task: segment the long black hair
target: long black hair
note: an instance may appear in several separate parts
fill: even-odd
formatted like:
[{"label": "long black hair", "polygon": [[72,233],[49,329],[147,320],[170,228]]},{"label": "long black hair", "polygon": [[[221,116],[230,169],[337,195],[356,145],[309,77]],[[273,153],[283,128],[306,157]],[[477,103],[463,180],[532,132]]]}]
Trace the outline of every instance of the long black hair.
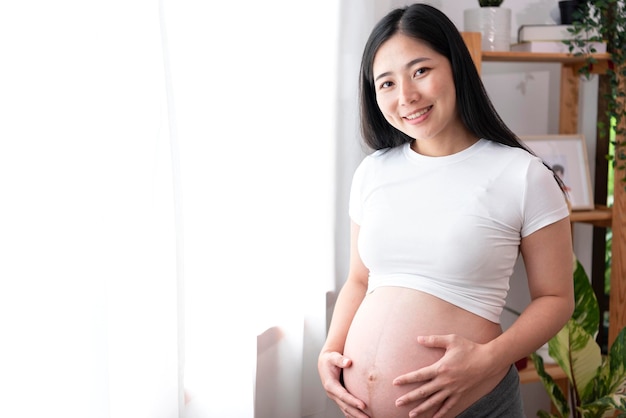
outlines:
[{"label": "long black hair", "polygon": [[468,130],[478,137],[498,142],[509,146],[522,148],[528,150],[514,133],[507,127],[498,114],[489,98],[467,47],[460,33],[447,16],[437,9],[426,4],[413,4],[390,12],[375,26],[365,46],[360,69],[360,95],[361,131],[366,145],[375,150],[393,147],[414,140],[394,127],[386,121],[377,104],[373,72],[373,61],[380,46],[394,35],[400,33],[426,43],[434,50],[447,58],[450,62],[456,94],[456,106],[462,122]]},{"label": "long black hair", "polygon": [[[452,21],[441,11],[426,4],[415,4],[393,10],[377,23],[370,35],[364,49],[360,71],[360,110],[361,132],[366,145],[375,150],[391,148],[414,140],[388,123],[377,104],[373,70],[374,59],[381,45],[396,34],[400,33],[425,43],[449,60],[456,92],[456,106],[462,122],[469,131],[478,137],[493,141],[509,146],[523,149],[535,155],[503,121],[490,100],[467,47],[460,33]],[[553,173],[556,181],[565,193],[565,185],[548,164],[544,163]]]}]

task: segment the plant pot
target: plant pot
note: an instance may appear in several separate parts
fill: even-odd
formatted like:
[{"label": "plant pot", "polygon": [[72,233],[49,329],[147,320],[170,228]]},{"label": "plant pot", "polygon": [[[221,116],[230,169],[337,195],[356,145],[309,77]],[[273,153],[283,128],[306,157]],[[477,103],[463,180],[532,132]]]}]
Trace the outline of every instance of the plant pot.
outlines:
[{"label": "plant pot", "polygon": [[561,24],[571,24],[575,21],[579,20],[575,13],[578,9],[582,14],[584,6],[584,2],[580,2],[579,0],[568,0],[566,1],[559,1],[559,10],[560,14]]},{"label": "plant pot", "polygon": [[509,51],[511,40],[511,10],[507,8],[497,7],[482,7],[478,8],[466,9],[464,12],[464,30],[470,32],[480,32],[482,36],[481,49],[484,51]]}]

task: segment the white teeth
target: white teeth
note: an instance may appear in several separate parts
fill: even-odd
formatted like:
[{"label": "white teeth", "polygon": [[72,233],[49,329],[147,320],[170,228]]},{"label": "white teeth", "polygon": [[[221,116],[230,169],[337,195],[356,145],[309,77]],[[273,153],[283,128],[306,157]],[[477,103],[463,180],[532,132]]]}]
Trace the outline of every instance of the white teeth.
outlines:
[{"label": "white teeth", "polygon": [[406,116],[407,119],[412,120],[417,118],[426,113],[430,110],[431,107],[429,107],[425,109],[415,113],[411,115]]}]

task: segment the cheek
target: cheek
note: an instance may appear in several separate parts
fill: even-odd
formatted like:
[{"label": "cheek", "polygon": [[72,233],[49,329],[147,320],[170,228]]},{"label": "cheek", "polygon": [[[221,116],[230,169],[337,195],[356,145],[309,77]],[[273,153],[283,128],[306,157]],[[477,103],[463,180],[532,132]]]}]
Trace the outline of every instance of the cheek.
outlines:
[{"label": "cheek", "polygon": [[390,113],[393,109],[393,105],[394,101],[390,94],[387,94],[383,95],[376,95],[376,101],[379,108],[386,118],[388,113]]},{"label": "cheek", "polygon": [[445,103],[446,106],[452,110],[456,107],[456,94],[453,86],[449,87],[450,86],[439,86],[432,90],[433,97],[437,97],[440,102]]}]

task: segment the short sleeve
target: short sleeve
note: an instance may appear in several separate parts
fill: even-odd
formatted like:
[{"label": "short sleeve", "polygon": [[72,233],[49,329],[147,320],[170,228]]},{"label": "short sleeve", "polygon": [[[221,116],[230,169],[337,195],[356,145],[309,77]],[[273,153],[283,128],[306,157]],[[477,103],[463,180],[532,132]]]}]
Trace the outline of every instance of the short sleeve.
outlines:
[{"label": "short sleeve", "polygon": [[362,221],[362,213],[363,209],[362,198],[363,179],[365,170],[364,166],[365,161],[363,161],[354,172],[350,191],[349,204],[349,216],[356,224],[360,225]]},{"label": "short sleeve", "polygon": [[520,236],[525,237],[542,228],[569,216],[569,211],[566,196],[559,186],[552,172],[543,164],[539,158],[533,158],[530,162],[528,167],[525,193],[523,203],[523,225]]}]

